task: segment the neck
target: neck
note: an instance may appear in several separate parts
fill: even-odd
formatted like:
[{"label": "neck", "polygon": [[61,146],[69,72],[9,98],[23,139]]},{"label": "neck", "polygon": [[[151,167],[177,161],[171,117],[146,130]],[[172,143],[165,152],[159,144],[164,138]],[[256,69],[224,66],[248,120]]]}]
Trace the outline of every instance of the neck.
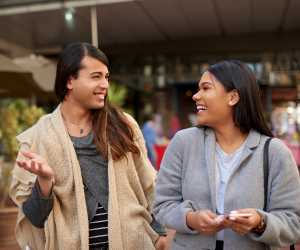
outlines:
[{"label": "neck", "polygon": [[93,111],[89,109],[85,109],[81,107],[79,107],[70,101],[63,101],[61,108],[62,115],[65,121],[73,125],[78,126],[82,126],[87,123],[91,118],[92,112]]},{"label": "neck", "polygon": [[242,146],[246,140],[248,136],[248,133],[244,134],[241,132],[240,128],[236,127],[233,122],[229,124],[222,126],[218,128],[214,128],[214,131],[216,136],[216,140],[219,145],[224,152],[228,154],[230,154],[234,152]]}]

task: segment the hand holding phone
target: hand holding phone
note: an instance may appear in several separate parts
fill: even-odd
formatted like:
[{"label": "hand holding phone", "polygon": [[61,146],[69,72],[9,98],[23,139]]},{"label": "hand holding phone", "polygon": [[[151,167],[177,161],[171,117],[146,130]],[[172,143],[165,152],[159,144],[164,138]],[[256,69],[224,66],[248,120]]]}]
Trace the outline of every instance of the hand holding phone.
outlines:
[{"label": "hand holding phone", "polygon": [[236,211],[230,211],[232,212],[228,215],[224,216],[225,218],[234,217],[250,217],[254,214],[250,213],[239,213]]},{"label": "hand holding phone", "polygon": [[241,214],[236,213],[232,213],[228,215],[230,216],[228,217],[251,217],[252,215],[252,213],[239,213]]}]

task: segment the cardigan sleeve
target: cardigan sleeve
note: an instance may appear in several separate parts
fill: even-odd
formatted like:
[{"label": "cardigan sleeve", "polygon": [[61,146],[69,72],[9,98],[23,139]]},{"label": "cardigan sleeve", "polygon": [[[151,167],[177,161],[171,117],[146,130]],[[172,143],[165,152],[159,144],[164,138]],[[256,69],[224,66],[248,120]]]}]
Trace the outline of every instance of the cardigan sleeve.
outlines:
[{"label": "cardigan sleeve", "polygon": [[180,136],[182,132],[178,132],[172,140],[165,152],[158,175],[154,194],[153,213],[158,222],[167,228],[171,228],[180,233],[197,234],[198,232],[188,227],[186,221],[186,214],[190,211],[196,211],[197,208],[193,201],[187,200],[183,201],[182,193],[181,172],[182,172],[183,152],[181,140]]},{"label": "cardigan sleeve", "polygon": [[164,227],[157,221],[153,215],[152,213],[151,217],[152,215],[152,221],[150,225],[153,230],[160,236],[167,236],[167,233]]},{"label": "cardigan sleeve", "polygon": [[269,170],[268,201],[266,209],[266,212],[259,209],[254,209],[263,216],[266,226],[265,231],[261,234],[249,231],[248,237],[253,240],[263,242],[269,245],[281,247],[286,247],[291,245],[300,237],[300,189],[299,172],[291,151],[284,145],[284,143],[277,139],[273,139],[270,143],[269,152]]},{"label": "cardigan sleeve", "polygon": [[52,182],[51,194],[49,198],[43,198],[40,192],[38,182],[36,179],[31,195],[23,204],[22,209],[26,217],[31,223],[34,226],[41,229],[44,228],[44,224],[53,208],[53,184]]}]

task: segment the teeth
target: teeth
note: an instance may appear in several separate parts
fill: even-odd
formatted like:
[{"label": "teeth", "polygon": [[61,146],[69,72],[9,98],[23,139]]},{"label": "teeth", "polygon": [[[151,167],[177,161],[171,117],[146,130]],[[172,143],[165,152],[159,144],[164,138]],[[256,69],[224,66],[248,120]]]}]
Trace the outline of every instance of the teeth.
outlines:
[{"label": "teeth", "polygon": [[102,94],[96,94],[96,96],[100,97],[104,97],[106,95]]},{"label": "teeth", "polygon": [[207,107],[200,105],[201,106],[197,106],[198,111],[199,109],[202,110],[206,110],[207,108]]}]

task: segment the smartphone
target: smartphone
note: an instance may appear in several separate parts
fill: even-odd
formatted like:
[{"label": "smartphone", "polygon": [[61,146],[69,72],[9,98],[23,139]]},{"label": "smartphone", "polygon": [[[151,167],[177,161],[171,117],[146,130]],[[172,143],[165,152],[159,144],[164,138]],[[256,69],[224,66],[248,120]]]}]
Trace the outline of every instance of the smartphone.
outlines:
[{"label": "smartphone", "polygon": [[252,213],[239,213],[241,214],[236,213],[234,214],[230,214],[225,216],[223,216],[227,218],[232,217],[251,217],[252,215]]}]

